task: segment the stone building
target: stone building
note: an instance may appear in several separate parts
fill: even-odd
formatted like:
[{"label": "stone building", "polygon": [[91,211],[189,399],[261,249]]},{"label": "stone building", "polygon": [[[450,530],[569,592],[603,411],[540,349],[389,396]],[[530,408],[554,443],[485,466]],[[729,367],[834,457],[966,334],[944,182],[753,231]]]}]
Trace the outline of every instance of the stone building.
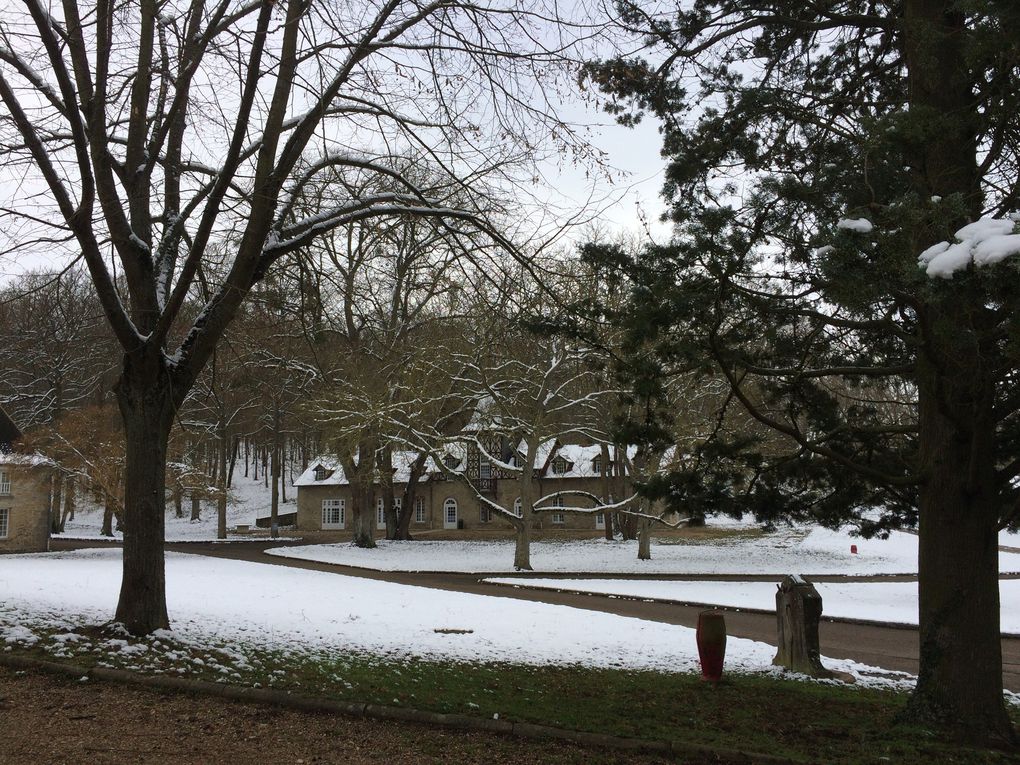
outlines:
[{"label": "stone building", "polygon": [[21,552],[38,552],[48,550],[50,525],[49,511],[51,470],[49,461],[38,455],[17,454],[10,451],[20,436],[20,432],[4,411],[0,408],[0,553]]},{"label": "stone building", "polygon": [[[469,443],[444,455],[445,471],[429,459],[417,486],[410,526],[411,532],[429,529],[510,529],[509,521],[491,509],[483,497],[509,509],[519,509],[518,481],[513,471],[501,468],[485,457],[479,448]],[[605,519],[602,513],[558,512],[556,506],[593,507],[594,503],[573,492],[584,492],[599,497],[603,496],[606,486],[602,469],[612,471],[612,464],[603,467],[601,446],[564,445],[551,441],[543,446],[536,460],[537,497],[547,498],[539,504],[548,508],[536,516],[535,526],[546,529],[604,529]],[[335,460],[320,459],[311,461],[308,469],[294,482],[297,488],[297,528],[304,530],[339,530],[351,528],[352,491],[342,468]],[[395,502],[400,505],[417,452],[396,452],[393,457]],[[488,454],[499,454],[504,465],[513,465],[521,456],[518,450],[486,445]],[[376,486],[374,496],[377,530],[385,529],[381,486]]]}]

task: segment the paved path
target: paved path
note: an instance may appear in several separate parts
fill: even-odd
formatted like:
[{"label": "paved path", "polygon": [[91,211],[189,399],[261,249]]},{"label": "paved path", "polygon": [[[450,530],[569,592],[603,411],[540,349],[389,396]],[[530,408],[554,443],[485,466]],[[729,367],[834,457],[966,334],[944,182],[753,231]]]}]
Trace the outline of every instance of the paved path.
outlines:
[{"label": "paved path", "polygon": [[[167,543],[166,550],[346,575],[438,589],[562,605],[695,628],[701,607],[627,599],[595,594],[582,594],[540,589],[516,588],[480,582],[480,574],[388,572],[266,555],[265,548],[302,544],[279,540],[222,544],[212,543]],[[820,642],[823,655],[835,658],[849,658],[874,666],[916,674],[918,670],[918,638],[916,628],[858,624],[840,620],[825,620],[820,626]],[[774,615],[722,608],[726,613],[727,632],[731,635],[775,644],[776,624]],[[1009,689],[1020,693],[1020,637],[1002,639],[1004,684]],[[695,576],[629,575],[623,578],[707,580],[712,579],[775,581],[776,576]],[[907,577],[812,577],[820,581],[878,581],[911,580]],[[93,546],[97,543],[54,540],[54,550]]]}]

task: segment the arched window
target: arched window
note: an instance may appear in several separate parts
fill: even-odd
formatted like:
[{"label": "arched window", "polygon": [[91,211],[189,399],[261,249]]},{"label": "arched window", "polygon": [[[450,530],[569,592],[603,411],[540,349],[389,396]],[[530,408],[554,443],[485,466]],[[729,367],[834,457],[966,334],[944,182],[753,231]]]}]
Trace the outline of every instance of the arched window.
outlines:
[{"label": "arched window", "polygon": [[515,501],[513,507],[513,511],[516,516],[521,517],[523,513],[522,508],[522,500],[519,496]]},{"label": "arched window", "polygon": [[450,529],[457,528],[458,516],[458,507],[455,498],[447,498],[444,503],[443,508],[444,528]]}]

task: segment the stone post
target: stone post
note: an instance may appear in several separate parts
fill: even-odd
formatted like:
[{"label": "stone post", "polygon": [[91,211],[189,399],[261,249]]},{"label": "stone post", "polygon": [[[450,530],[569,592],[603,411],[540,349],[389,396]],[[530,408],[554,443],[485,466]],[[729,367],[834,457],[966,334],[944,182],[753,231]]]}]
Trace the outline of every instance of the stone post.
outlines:
[{"label": "stone post", "polygon": [[816,677],[832,677],[835,675],[821,664],[820,657],[818,628],[822,612],[822,599],[812,583],[797,575],[783,577],[776,595],[776,607],[778,634],[778,652],[772,663],[797,672]]}]

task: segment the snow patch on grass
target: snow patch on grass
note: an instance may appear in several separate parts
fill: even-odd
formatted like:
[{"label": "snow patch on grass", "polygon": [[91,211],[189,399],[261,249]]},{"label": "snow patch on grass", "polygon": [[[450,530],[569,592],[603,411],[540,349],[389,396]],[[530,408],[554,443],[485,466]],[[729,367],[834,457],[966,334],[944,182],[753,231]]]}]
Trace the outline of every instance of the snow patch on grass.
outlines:
[{"label": "snow patch on grass", "polygon": [[[607,541],[603,539],[534,542],[531,547],[531,562],[535,571],[552,573],[619,574],[830,574],[845,575],[912,574],[917,572],[917,536],[903,532],[893,532],[887,540],[854,538],[848,532],[813,528],[796,527],[780,529],[772,533],[742,532],[724,537],[653,541],[651,561],[638,561],[636,542]],[[266,553],[286,557],[389,571],[435,571],[473,573],[513,572],[514,544],[512,540],[493,542],[465,541],[424,541],[404,542],[380,541],[375,549],[366,550],[347,544],[328,544],[268,549]],[[1020,571],[1020,554],[1000,553],[1000,570],[1012,572]]]},{"label": "snow patch on grass", "polygon": [[[257,646],[268,650],[312,652],[358,652],[397,660],[412,659],[531,665],[571,665],[693,673],[699,670],[693,629],[566,607],[421,588],[323,573],[181,554],[167,554],[167,594],[175,646]],[[0,626],[30,625],[68,631],[68,621],[81,625],[99,622],[114,611],[121,573],[120,550],[106,549],[0,557]],[[772,675],[775,649],[765,643],[731,637],[727,647],[727,671]],[[854,675],[862,685],[892,688],[909,688],[913,678],[845,660],[827,660],[828,667]],[[246,652],[238,648],[217,656],[211,668],[208,652],[192,657],[188,665],[229,678]],[[126,655],[118,642],[118,661],[137,668],[157,666],[147,650]],[[67,641],[48,641],[57,656],[69,650]],[[162,644],[169,637],[164,633],[152,639]],[[102,641],[117,640],[126,636],[106,635]]]}]

